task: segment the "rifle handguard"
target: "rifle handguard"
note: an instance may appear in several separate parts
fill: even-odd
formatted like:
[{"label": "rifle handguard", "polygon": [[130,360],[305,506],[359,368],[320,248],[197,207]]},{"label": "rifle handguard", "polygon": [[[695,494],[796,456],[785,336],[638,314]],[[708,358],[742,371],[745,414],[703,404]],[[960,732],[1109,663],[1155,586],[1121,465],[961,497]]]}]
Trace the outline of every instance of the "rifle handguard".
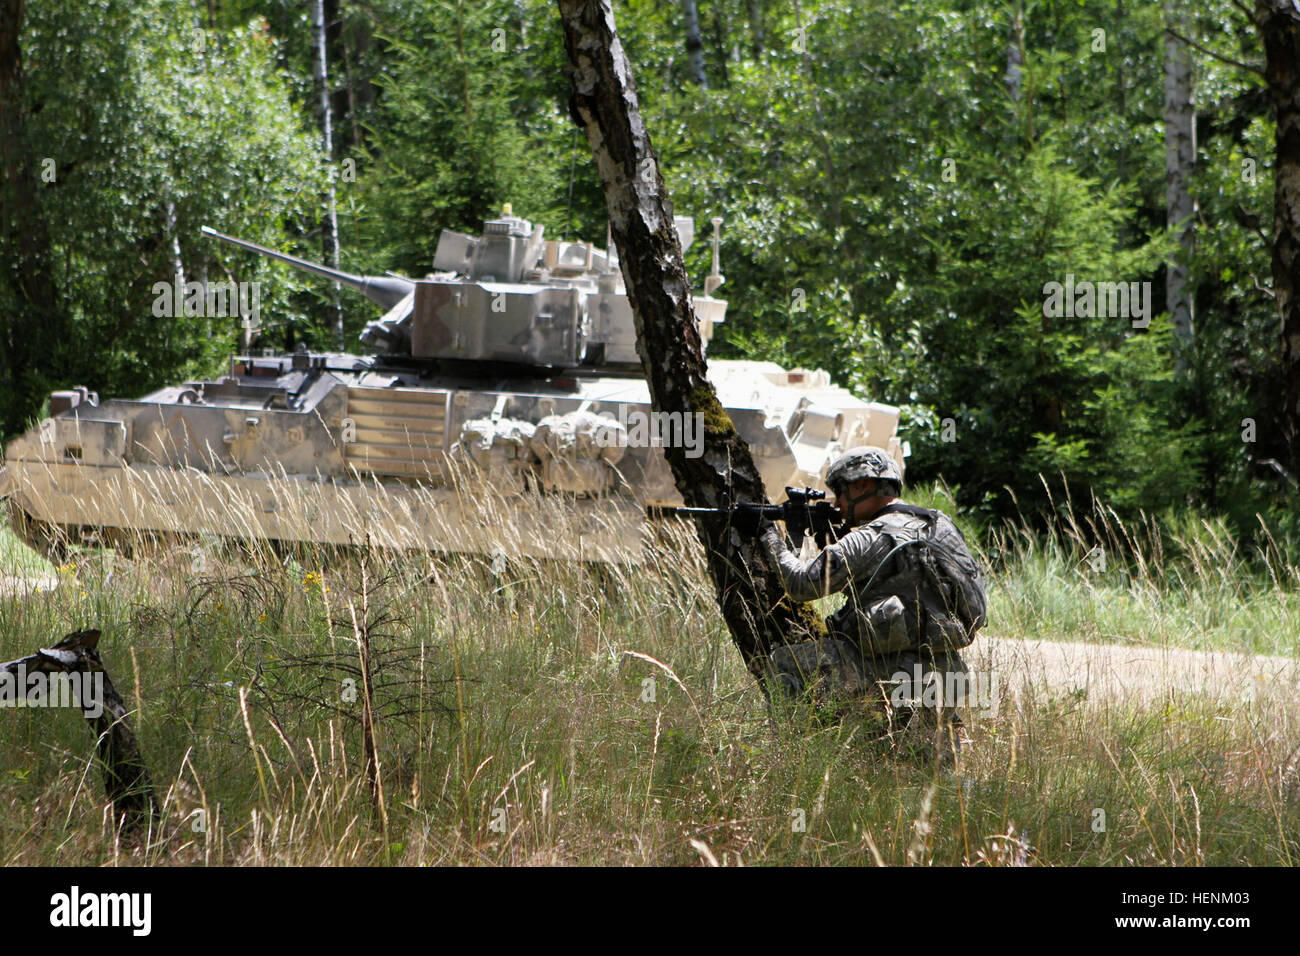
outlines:
[{"label": "rifle handguard", "polygon": [[735,527],[747,536],[757,534],[765,519],[783,520],[796,550],[800,548],[806,535],[812,534],[819,548],[824,547],[832,536],[838,537],[837,529],[842,522],[842,517],[837,509],[825,500],[826,492],[806,487],[802,489],[786,486],[787,500],[779,505],[750,502],[732,503],[726,492],[722,496],[722,505],[718,508],[705,508],[653,506],[647,508],[648,517],[657,517],[668,514],[681,514],[710,515],[728,518]]}]

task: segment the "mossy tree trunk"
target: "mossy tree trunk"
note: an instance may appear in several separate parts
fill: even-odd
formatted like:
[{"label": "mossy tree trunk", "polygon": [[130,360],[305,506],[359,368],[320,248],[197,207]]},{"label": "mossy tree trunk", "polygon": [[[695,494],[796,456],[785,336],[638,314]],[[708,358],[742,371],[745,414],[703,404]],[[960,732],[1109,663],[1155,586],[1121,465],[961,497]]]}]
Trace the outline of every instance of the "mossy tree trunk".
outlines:
[{"label": "mossy tree trunk", "polygon": [[[765,489],[748,447],[736,431],[709,381],[671,206],[639,108],[630,65],[619,41],[609,0],[559,0],[572,85],[570,110],[588,138],[603,185],[612,232],[634,312],[638,351],[649,384],[653,411],[702,415],[705,437],[703,455],[691,458],[682,447],[664,449],[676,486],[689,507],[719,507],[727,493],[733,501],[766,501]],[[813,635],[820,626],[810,607],[790,602],[758,538],[742,534],[725,520],[701,519],[696,523],[723,616],[750,672],[762,682],[766,656],[774,646]]]}]

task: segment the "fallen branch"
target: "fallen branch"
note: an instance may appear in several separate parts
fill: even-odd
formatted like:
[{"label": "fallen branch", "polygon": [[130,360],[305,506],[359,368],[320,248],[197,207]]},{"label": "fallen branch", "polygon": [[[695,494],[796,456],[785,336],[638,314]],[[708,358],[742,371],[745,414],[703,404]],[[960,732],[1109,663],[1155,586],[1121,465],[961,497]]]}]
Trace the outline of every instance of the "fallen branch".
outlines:
[{"label": "fallen branch", "polygon": [[[109,677],[97,648],[101,632],[93,629],[72,632],[51,648],[40,649],[33,655],[0,664],[0,674],[9,674],[19,678],[18,696],[26,701],[29,691],[27,674],[81,674],[79,705],[96,735],[96,749],[103,767],[106,792],[113,806],[115,819],[125,832],[147,826],[158,811],[151,778],[140,752],[137,740],[127,720],[128,710]],[[85,692],[88,685],[93,689],[92,695]]]}]

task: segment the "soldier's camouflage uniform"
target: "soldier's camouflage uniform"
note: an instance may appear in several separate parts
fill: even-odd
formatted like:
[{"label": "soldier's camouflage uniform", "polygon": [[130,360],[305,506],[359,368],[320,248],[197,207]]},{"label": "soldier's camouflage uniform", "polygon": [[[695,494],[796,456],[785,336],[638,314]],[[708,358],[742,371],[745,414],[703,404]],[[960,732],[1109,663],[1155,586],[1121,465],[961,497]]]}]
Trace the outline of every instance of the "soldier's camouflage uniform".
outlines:
[{"label": "soldier's camouflage uniform", "polygon": [[[791,553],[782,534],[770,525],[762,536],[792,600],[807,601],[843,591],[847,598],[843,607],[826,620],[829,639],[782,646],[770,655],[769,663],[775,683],[794,696],[808,692],[815,700],[854,698],[879,717],[887,735],[918,741],[922,756],[933,756],[931,742],[943,752],[951,749],[953,739],[964,737],[956,700],[951,699],[951,690],[965,688],[969,672],[958,650],[972,639],[924,570],[920,556],[927,524],[925,517],[889,512],[855,528],[807,562]],[[959,531],[947,516],[937,512],[933,541],[968,561],[978,581],[978,572]]]}]

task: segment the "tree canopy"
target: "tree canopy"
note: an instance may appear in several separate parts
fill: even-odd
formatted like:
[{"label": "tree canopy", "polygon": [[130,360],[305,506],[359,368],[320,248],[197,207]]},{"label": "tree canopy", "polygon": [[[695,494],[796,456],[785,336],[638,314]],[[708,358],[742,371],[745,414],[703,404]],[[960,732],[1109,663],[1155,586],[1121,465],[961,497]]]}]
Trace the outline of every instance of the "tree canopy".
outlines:
[{"label": "tree canopy", "polygon": [[[1239,2],[1127,4],[1122,0],[800,0],[693,0],[690,4],[625,0],[614,5],[666,184],[679,214],[722,218],[728,319],[710,353],[824,368],[868,399],[901,405],[911,480],[946,479],[964,506],[987,516],[1050,512],[1053,482],[1128,512],[1197,506],[1247,516],[1268,505],[1287,513],[1288,482],[1259,463],[1287,459],[1279,411],[1286,388],[1270,269],[1276,142],[1259,29]],[[323,259],[326,180],[336,178],[343,268],[365,273],[429,271],[440,228],[472,229],[506,203],[556,234],[603,240],[607,222],[601,185],[569,113],[560,17],[548,0],[332,0],[325,4],[334,143],[322,148],[310,12],[291,0],[3,0],[0,41],[5,222],[0,224],[0,436],[25,428],[51,389],[83,383],[103,393],[132,395],[219,366],[240,344],[239,320],[154,315],[154,284],[177,277],[262,282],[260,346],[333,346],[328,287],[279,265],[216,245],[198,232],[203,224],[313,259]],[[1168,221],[1169,42],[1191,59],[1195,150],[1186,177],[1196,212],[1188,225]],[[1105,307],[1053,310],[1051,287],[1118,283],[1135,293],[1124,315]],[[1169,265],[1184,265],[1194,333],[1188,341],[1171,334],[1166,292]],[[374,315],[363,299],[344,299],[349,336]],[[707,243],[696,243],[686,265],[697,279],[705,270]]]}]

